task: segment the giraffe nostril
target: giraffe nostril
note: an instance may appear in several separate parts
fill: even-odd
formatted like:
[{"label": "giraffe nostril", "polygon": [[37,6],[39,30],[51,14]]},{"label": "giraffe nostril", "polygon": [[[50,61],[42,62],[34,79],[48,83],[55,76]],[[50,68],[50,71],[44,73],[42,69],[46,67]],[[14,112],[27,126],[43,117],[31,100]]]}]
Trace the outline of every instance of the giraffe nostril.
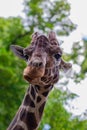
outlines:
[{"label": "giraffe nostril", "polygon": [[40,67],[44,64],[41,62],[36,62],[35,61],[34,66],[39,67]]},{"label": "giraffe nostril", "polygon": [[43,63],[41,62],[33,62],[30,64],[36,67],[40,67],[43,66]]},{"label": "giraffe nostril", "polygon": [[40,67],[44,64],[41,62],[40,62],[38,63],[38,67]]}]

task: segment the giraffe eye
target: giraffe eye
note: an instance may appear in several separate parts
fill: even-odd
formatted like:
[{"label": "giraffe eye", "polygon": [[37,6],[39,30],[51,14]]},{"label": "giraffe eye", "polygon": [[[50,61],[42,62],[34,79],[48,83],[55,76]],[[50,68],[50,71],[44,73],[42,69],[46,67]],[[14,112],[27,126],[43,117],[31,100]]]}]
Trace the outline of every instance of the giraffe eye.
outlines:
[{"label": "giraffe eye", "polygon": [[53,56],[57,59],[55,60],[59,60],[61,58],[61,54],[56,54]]}]

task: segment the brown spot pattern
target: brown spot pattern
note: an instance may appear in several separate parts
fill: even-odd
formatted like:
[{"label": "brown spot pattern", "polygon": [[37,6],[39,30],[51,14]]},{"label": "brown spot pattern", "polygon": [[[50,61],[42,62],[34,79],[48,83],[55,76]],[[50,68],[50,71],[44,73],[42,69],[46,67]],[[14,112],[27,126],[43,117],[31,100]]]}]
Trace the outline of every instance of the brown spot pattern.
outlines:
[{"label": "brown spot pattern", "polygon": [[49,91],[45,92],[41,94],[46,97],[48,95]]},{"label": "brown spot pattern", "polygon": [[35,99],[35,91],[32,85],[31,90],[31,92],[30,92],[33,98]]},{"label": "brown spot pattern", "polygon": [[21,126],[17,125],[18,126],[14,126],[16,127],[12,129],[14,130],[24,130]]},{"label": "brown spot pattern", "polygon": [[40,106],[39,111],[40,118],[41,118],[44,108],[46,102],[45,102]]},{"label": "brown spot pattern", "polygon": [[41,97],[39,95],[37,98],[37,103],[41,101]]},{"label": "brown spot pattern", "polygon": [[37,126],[37,122],[35,116],[35,114],[31,112],[29,112],[24,109],[21,111],[20,118],[22,122],[23,120],[24,124],[25,122],[28,128],[28,130],[32,130],[36,128]]},{"label": "brown spot pattern", "polygon": [[30,105],[28,106],[35,107],[35,105],[33,101],[31,99],[29,95],[30,94],[27,94],[24,101],[24,105],[26,106]]}]

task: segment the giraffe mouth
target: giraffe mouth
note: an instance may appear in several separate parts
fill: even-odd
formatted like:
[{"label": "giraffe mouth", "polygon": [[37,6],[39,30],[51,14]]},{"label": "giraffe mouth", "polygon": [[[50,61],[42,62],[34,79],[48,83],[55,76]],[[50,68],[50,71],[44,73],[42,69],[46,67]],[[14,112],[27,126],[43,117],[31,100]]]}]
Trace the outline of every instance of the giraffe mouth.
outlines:
[{"label": "giraffe mouth", "polygon": [[31,79],[28,75],[24,75],[24,79],[28,81],[29,82],[33,81],[32,80],[32,77]]}]

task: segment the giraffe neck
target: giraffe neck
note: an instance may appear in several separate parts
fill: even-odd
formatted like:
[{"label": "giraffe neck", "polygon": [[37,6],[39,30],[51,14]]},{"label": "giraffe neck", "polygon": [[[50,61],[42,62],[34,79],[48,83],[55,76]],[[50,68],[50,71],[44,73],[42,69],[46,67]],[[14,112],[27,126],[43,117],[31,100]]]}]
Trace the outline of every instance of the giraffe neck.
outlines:
[{"label": "giraffe neck", "polygon": [[31,85],[30,86],[27,91],[25,95],[24,99],[17,113],[12,122],[8,128],[7,130],[37,130],[38,127],[40,123],[44,108],[44,106],[45,106],[48,95],[53,86],[45,86],[43,87],[35,85],[36,86]]}]

